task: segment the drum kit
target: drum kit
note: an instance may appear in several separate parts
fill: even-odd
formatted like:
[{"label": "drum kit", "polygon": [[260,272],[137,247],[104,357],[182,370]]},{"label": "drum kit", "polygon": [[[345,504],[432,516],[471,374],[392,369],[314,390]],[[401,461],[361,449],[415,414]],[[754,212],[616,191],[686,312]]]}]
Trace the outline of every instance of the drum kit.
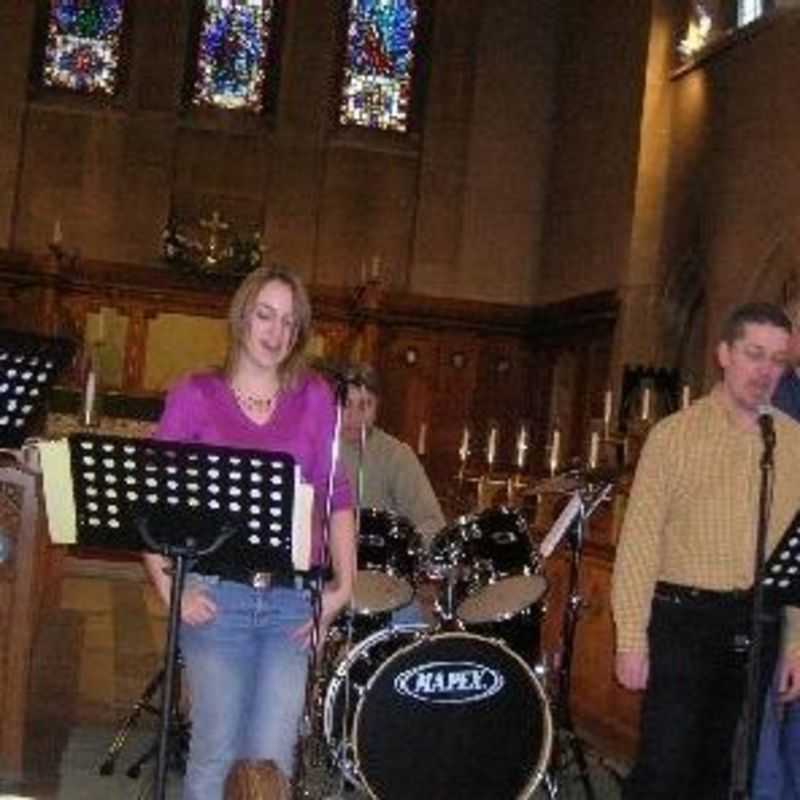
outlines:
[{"label": "drum kit", "polygon": [[[548,675],[541,651],[540,633],[548,586],[539,549],[534,548],[523,511],[500,506],[460,517],[435,535],[426,548],[408,521],[384,510],[361,510],[355,599],[350,614],[329,632],[317,672],[311,738],[340,787],[377,800],[406,800],[420,792],[431,798],[530,799],[540,785],[551,799],[562,793],[563,747],[570,748],[588,799],[594,799],[585,759],[569,713],[569,661],[581,601],[576,584],[584,526],[589,514],[607,494],[611,484],[586,484],[573,491],[578,510],[570,520],[559,519],[563,532],[551,531],[550,541],[569,532],[572,551],[569,592],[564,614],[562,656],[557,675]],[[428,583],[436,589],[432,624],[393,624],[390,616],[413,603],[418,588]]]}]

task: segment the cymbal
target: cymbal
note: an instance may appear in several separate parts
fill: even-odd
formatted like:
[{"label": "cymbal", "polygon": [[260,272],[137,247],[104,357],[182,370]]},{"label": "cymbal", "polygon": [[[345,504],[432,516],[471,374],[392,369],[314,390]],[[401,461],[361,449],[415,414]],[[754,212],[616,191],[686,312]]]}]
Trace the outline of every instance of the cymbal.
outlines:
[{"label": "cymbal", "polygon": [[521,492],[525,495],[552,494],[566,494],[575,491],[581,484],[574,470],[569,472],[558,474],[541,480]]},{"label": "cymbal", "polygon": [[614,483],[620,476],[619,471],[607,468],[597,468],[592,470],[582,469],[573,469],[541,480],[522,492],[526,495],[534,495],[551,493],[558,494],[568,494],[585,487],[605,483]]}]

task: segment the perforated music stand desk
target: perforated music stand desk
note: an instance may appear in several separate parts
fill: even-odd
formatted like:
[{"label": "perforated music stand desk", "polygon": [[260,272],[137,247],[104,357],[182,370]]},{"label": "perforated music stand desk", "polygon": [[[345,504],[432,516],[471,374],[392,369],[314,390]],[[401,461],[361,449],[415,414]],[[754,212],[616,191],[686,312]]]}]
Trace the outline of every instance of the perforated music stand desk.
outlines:
[{"label": "perforated music stand desk", "polygon": [[224,575],[230,565],[245,571],[291,573],[296,569],[307,569],[309,561],[308,543],[293,533],[296,473],[294,459],[288,454],[92,434],[76,434],[67,441],[44,446],[42,462],[45,475],[48,511],[53,490],[47,491],[47,474],[61,458],[68,458],[74,508],[61,515],[62,525],[74,520],[76,541],[85,546],[157,552],[173,560],[173,572],[164,663],[165,672],[156,778],[156,798],[165,798],[167,747],[177,653],[177,638],[181,593],[187,569],[197,562],[200,572]]},{"label": "perforated music stand desk", "polygon": [[30,434],[30,428],[43,406],[53,382],[72,356],[75,349],[74,342],[60,338],[50,338],[31,333],[0,329],[0,448],[19,448]]},{"label": "perforated music stand desk", "polygon": [[800,606],[800,511],[798,511],[765,565],[762,583],[767,596],[783,605]]}]

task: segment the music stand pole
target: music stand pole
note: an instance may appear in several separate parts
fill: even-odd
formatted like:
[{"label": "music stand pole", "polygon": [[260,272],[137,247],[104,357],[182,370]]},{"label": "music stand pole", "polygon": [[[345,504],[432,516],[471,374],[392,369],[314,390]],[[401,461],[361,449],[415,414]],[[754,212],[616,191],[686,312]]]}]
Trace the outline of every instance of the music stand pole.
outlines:
[{"label": "music stand pole", "polygon": [[182,591],[188,566],[192,565],[197,559],[214,552],[228,539],[233,535],[235,529],[230,526],[224,526],[219,536],[207,547],[200,549],[197,541],[193,536],[188,536],[184,545],[168,544],[159,544],[150,536],[147,520],[139,516],[136,521],[141,537],[148,547],[173,561],[171,590],[170,592],[166,647],[164,657],[164,679],[155,784],[155,800],[165,800],[166,780],[168,765],[168,745],[171,720],[177,656]]}]

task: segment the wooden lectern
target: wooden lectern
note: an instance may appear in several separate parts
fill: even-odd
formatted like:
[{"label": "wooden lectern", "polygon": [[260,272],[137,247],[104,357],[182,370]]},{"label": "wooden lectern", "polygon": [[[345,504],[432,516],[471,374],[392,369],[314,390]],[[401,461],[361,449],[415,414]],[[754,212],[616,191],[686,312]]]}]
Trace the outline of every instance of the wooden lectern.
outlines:
[{"label": "wooden lectern", "polygon": [[58,562],[62,554],[49,543],[45,516],[43,512],[38,474],[10,453],[5,453],[0,468],[0,533],[5,538],[4,557],[0,565],[0,775],[11,780],[18,780],[22,774],[25,731],[28,711],[32,653],[36,635],[43,612],[58,603]]}]

